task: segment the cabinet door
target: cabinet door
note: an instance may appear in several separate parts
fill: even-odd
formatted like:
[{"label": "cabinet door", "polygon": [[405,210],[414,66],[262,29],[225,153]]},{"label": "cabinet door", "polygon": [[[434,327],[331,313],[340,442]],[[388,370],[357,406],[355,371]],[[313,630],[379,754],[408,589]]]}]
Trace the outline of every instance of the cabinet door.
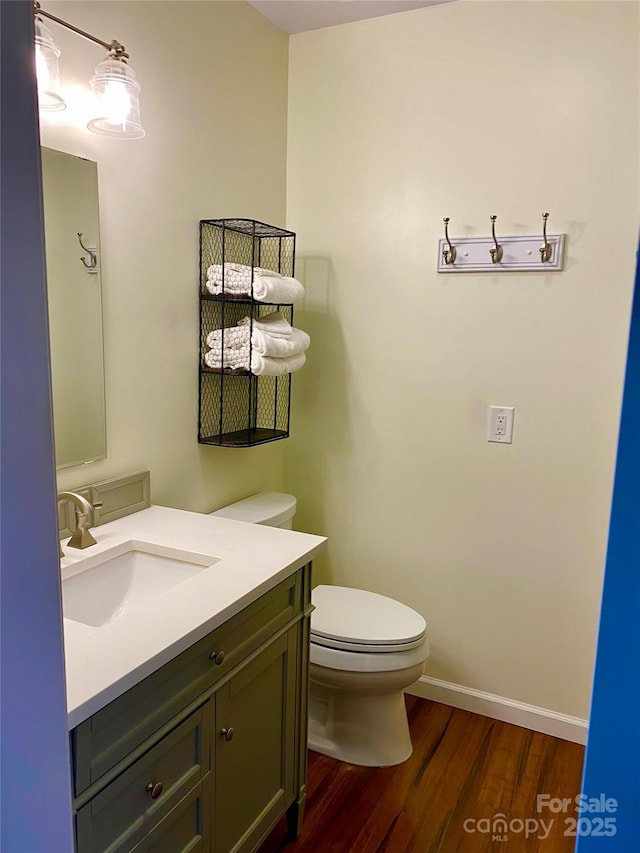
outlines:
[{"label": "cabinet door", "polygon": [[297,628],[293,629],[270,644],[235,675],[216,694],[215,781],[214,837],[216,853],[237,853],[254,850],[265,834],[294,798],[295,748],[295,673]]}]

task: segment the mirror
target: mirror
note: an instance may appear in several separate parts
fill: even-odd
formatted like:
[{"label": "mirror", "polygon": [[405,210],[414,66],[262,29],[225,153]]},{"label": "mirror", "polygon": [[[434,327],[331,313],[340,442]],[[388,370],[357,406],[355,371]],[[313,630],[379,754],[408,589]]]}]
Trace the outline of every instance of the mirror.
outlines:
[{"label": "mirror", "polygon": [[98,199],[97,163],[52,149],[42,148],[44,214],[55,441],[56,467],[60,469],[106,458],[105,405]]}]

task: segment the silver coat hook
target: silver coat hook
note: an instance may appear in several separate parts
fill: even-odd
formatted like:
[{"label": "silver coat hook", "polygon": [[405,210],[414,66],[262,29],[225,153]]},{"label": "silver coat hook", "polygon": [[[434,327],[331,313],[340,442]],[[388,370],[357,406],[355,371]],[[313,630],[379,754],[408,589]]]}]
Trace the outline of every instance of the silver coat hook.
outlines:
[{"label": "silver coat hook", "polygon": [[449,217],[445,217],[443,221],[445,225],[445,238],[448,245],[448,249],[443,249],[443,256],[444,260],[447,265],[451,265],[455,263],[457,253],[455,246],[453,246],[450,240],[448,233],[448,224],[450,220]]},{"label": "silver coat hook", "polygon": [[542,264],[543,263],[548,262],[551,258],[552,250],[552,246],[548,243],[546,230],[549,213],[542,213],[543,221],[543,238],[544,244],[539,249]]},{"label": "silver coat hook", "polygon": [[489,250],[492,262],[493,264],[498,263],[502,260],[503,252],[503,248],[498,243],[496,238],[495,229],[495,222],[498,216],[494,215],[491,215],[490,218],[492,225],[492,237],[494,242],[494,246]]},{"label": "silver coat hook", "polygon": [[81,257],[80,259],[84,266],[88,269],[95,269],[97,266],[97,253],[93,250],[85,246],[82,241],[83,236],[82,232],[77,232],[77,236],[79,240],[81,247],[89,257],[89,262],[87,262],[86,257]]}]

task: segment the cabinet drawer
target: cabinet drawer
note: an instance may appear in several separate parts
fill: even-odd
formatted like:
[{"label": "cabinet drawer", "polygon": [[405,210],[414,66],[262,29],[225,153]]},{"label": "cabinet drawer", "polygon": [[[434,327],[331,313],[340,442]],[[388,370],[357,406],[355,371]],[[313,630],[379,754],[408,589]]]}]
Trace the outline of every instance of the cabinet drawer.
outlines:
[{"label": "cabinet drawer", "polygon": [[150,737],[161,734],[160,730],[177,714],[223,677],[238,663],[302,611],[302,570],[287,579],[202,639],[78,726],[71,734],[71,745],[74,762],[74,789],[76,797]]},{"label": "cabinet drawer", "polygon": [[191,791],[142,840],[131,849],[131,853],[210,853],[211,845],[210,813],[212,809],[208,805],[212,800],[212,774],[210,774]]},{"label": "cabinet drawer", "polygon": [[77,845],[78,853],[113,853],[130,850],[197,785],[210,770],[211,734],[213,719],[212,704],[210,700],[201,709],[192,714],[86,804],[78,810],[76,817]]}]

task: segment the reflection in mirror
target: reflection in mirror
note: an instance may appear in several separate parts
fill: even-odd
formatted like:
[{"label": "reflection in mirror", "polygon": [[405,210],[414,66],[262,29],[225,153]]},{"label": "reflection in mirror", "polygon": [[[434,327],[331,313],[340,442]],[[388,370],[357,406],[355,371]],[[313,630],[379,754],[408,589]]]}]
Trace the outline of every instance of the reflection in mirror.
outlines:
[{"label": "reflection in mirror", "polygon": [[[45,231],[56,463],[58,469],[106,458],[105,406],[98,203],[97,164],[88,160],[43,147],[42,152]],[[95,265],[91,259],[95,252]]]}]

